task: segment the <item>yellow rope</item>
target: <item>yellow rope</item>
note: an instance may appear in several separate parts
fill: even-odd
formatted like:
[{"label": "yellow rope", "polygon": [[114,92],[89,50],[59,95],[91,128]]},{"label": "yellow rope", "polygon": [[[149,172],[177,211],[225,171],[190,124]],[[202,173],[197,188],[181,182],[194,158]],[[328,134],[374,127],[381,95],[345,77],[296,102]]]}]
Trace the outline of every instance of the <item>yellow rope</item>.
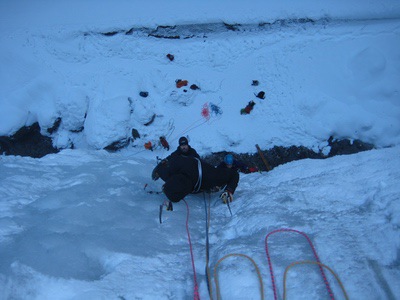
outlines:
[{"label": "yellow rope", "polygon": [[298,261],[291,264],[285,269],[283,281],[283,300],[287,299],[286,298],[286,279],[288,271],[294,266],[296,265],[300,265],[309,264],[318,265],[321,267],[323,267],[330,271],[331,273],[335,278],[337,282],[338,282],[346,300],[348,300],[349,299],[344,287],[342,283],[339,278],[332,269],[325,265],[319,262],[313,261]]},{"label": "yellow rope", "polygon": [[217,299],[219,300],[221,299],[219,285],[217,270],[219,264],[225,259],[231,256],[237,256],[246,258],[251,261],[255,268],[257,273],[260,284],[260,291],[261,299],[263,300],[264,298],[264,291],[262,279],[261,274],[257,265],[253,259],[248,256],[243,254],[239,254],[233,253],[234,254],[230,254],[226,255],[218,261],[214,268],[214,278],[216,287]]}]

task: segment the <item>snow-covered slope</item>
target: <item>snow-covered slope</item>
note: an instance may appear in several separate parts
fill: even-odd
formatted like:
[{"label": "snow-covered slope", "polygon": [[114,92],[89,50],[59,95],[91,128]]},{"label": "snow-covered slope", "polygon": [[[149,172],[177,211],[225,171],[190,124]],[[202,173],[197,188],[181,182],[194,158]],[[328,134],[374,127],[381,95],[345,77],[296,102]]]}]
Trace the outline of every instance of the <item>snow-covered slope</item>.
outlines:
[{"label": "snow-covered slope", "polygon": [[[127,157],[100,152],[92,153],[68,150],[41,159],[2,157],[0,168],[1,179],[0,299],[190,299],[193,294],[193,274],[186,228],[187,209],[183,202],[174,205],[174,212],[163,212],[163,224],[158,223],[158,210],[166,196],[146,193],[144,185],[149,184],[146,190],[159,191],[161,182],[150,183],[149,172],[154,162],[135,157]],[[350,299],[395,299],[399,292],[399,236],[400,214],[398,199],[400,192],[397,182],[400,175],[400,149],[396,148],[370,151],[348,156],[339,156],[324,160],[303,160],[280,166],[269,173],[242,175],[235,199],[231,206],[232,216],[215,193],[211,195],[209,240],[210,258],[209,265],[212,273],[219,259],[231,253],[247,255],[255,261],[261,272],[266,299],[271,299],[273,295],[264,242],[266,235],[276,229],[290,228],[304,232],[310,237],[322,262],[333,269],[342,281]],[[217,267],[222,298],[235,299],[260,299],[256,273],[250,261],[242,257],[229,257]],[[315,260],[306,238],[294,233],[276,233],[268,239],[271,258],[275,274],[279,297],[283,291],[282,281],[285,268],[294,261]],[[206,218],[203,194],[186,197],[190,213],[189,225],[201,298],[207,300],[208,294],[205,274],[206,254]],[[327,293],[318,269],[314,266],[298,266],[290,271],[287,281],[288,297],[297,299],[324,298]],[[333,277],[326,272],[336,299],[344,299]],[[215,282],[211,281],[215,297]]]},{"label": "snow-covered slope", "polygon": [[[145,35],[140,29],[147,24],[133,21],[125,25],[103,26],[107,19],[97,20],[93,16],[91,25],[76,27],[68,23],[45,26],[45,20],[34,22],[31,28],[22,23],[1,35],[0,118],[0,135],[10,135],[21,127],[38,121],[44,135],[58,118],[63,118],[60,127],[52,136],[55,145],[60,148],[76,147],[100,149],[121,139],[130,138],[132,129],[137,129],[141,137],[129,145],[135,152],[142,150],[145,142],[151,141],[157,145],[160,136],[165,135],[173,146],[181,135],[191,135],[191,144],[203,154],[225,150],[239,152],[254,151],[254,142],[263,147],[302,145],[317,151],[323,149],[329,137],[359,139],[382,147],[400,144],[400,117],[398,83],[400,79],[398,52],[400,46],[398,18],[388,18],[397,12],[396,6],[389,1],[378,10],[375,5],[361,7],[364,12],[376,10],[376,14],[368,17],[361,12],[355,14],[351,2],[325,14],[326,2],[316,14],[314,8],[308,7],[308,13],[300,14],[302,10],[270,10],[263,20],[260,12],[242,26],[236,25],[229,30],[219,19],[203,18],[201,24],[215,24],[222,27],[217,30],[210,28],[189,38],[181,34],[182,28],[190,32],[190,24],[195,24],[199,20],[187,14],[188,22],[164,23],[163,18],[179,13],[175,11],[161,15],[158,25],[181,25],[176,28],[163,29],[183,37],[179,39],[164,39]],[[240,115],[240,110],[253,100],[257,104],[250,115]],[[234,25],[241,22],[240,14],[231,14],[223,22]],[[205,105],[215,108],[208,122],[201,114]],[[190,86],[178,89],[174,83],[178,79],[188,80]],[[265,91],[265,100],[254,96],[261,91]],[[190,90],[191,83],[199,86],[201,90]],[[138,95],[143,91],[150,93],[146,99]],[[172,62],[166,56],[169,52],[176,57]],[[201,19],[202,14],[193,10],[192,14]],[[259,80],[259,86],[252,86],[252,80]],[[50,4],[46,16],[55,8]],[[48,24],[52,24],[53,17],[49,16]],[[145,126],[154,118],[153,124]]]}]

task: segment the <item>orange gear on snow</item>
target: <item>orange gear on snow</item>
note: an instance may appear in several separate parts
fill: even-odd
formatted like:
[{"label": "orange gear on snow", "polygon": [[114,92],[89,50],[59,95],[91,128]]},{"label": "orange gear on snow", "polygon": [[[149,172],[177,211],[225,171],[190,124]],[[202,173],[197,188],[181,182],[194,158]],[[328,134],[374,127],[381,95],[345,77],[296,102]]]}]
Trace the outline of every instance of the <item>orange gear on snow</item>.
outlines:
[{"label": "orange gear on snow", "polygon": [[178,88],[182,88],[180,87],[186,86],[188,85],[188,81],[186,80],[180,80],[180,79],[176,81],[176,87]]},{"label": "orange gear on snow", "polygon": [[145,149],[153,151],[153,147],[151,142],[150,141],[144,144]]}]

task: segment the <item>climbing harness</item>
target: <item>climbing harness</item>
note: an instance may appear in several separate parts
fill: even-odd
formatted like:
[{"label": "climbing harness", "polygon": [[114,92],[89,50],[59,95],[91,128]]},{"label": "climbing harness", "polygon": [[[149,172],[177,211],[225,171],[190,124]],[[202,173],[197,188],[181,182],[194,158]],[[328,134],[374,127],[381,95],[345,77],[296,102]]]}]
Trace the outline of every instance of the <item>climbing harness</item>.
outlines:
[{"label": "climbing harness", "polygon": [[199,192],[202,184],[202,169],[201,162],[198,158],[194,157],[197,160],[198,164],[198,179],[194,188],[193,193],[195,193]]},{"label": "climbing harness", "polygon": [[264,291],[262,277],[259,269],[257,265],[254,260],[250,257],[243,254],[233,253],[224,256],[218,261],[214,268],[214,278],[216,287],[217,299],[221,299],[220,292],[217,269],[220,263],[227,258],[232,256],[243,257],[251,261],[256,270],[260,285],[260,295],[262,300],[264,299]]},{"label": "climbing harness", "polygon": [[[274,295],[274,299],[276,300],[278,299],[277,295],[277,291],[275,278],[273,270],[272,263],[269,251],[268,242],[268,238],[272,235],[276,233],[283,232],[292,232],[297,233],[305,237],[311,248],[317,263],[321,264],[320,260],[314,247],[309,237],[304,233],[300,231],[292,229],[284,228],[282,229],[278,229],[273,231],[268,234],[267,235],[265,239],[265,247],[270,273],[273,291]],[[324,271],[321,265],[319,265],[320,271],[327,289],[329,295],[332,300],[334,300],[333,292],[332,291],[329,284]]]},{"label": "climbing harness", "polygon": [[323,267],[327,269],[334,276],[340,287],[343,293],[346,300],[350,299],[349,298],[343,285],[340,279],[339,278],[332,269],[325,265],[319,262],[313,261],[298,261],[289,265],[285,270],[283,280],[283,300],[287,299],[286,298],[286,281],[288,271],[293,267],[297,265],[305,265],[303,264],[318,265],[319,267]]}]

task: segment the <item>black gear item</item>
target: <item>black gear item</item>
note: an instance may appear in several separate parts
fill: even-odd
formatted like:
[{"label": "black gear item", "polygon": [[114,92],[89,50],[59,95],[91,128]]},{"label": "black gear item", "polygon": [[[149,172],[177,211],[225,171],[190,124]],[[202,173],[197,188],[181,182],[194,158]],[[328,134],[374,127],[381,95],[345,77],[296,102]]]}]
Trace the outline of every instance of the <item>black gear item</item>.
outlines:
[{"label": "black gear item", "polygon": [[261,91],[255,96],[261,99],[265,99],[265,92],[263,91]]}]

